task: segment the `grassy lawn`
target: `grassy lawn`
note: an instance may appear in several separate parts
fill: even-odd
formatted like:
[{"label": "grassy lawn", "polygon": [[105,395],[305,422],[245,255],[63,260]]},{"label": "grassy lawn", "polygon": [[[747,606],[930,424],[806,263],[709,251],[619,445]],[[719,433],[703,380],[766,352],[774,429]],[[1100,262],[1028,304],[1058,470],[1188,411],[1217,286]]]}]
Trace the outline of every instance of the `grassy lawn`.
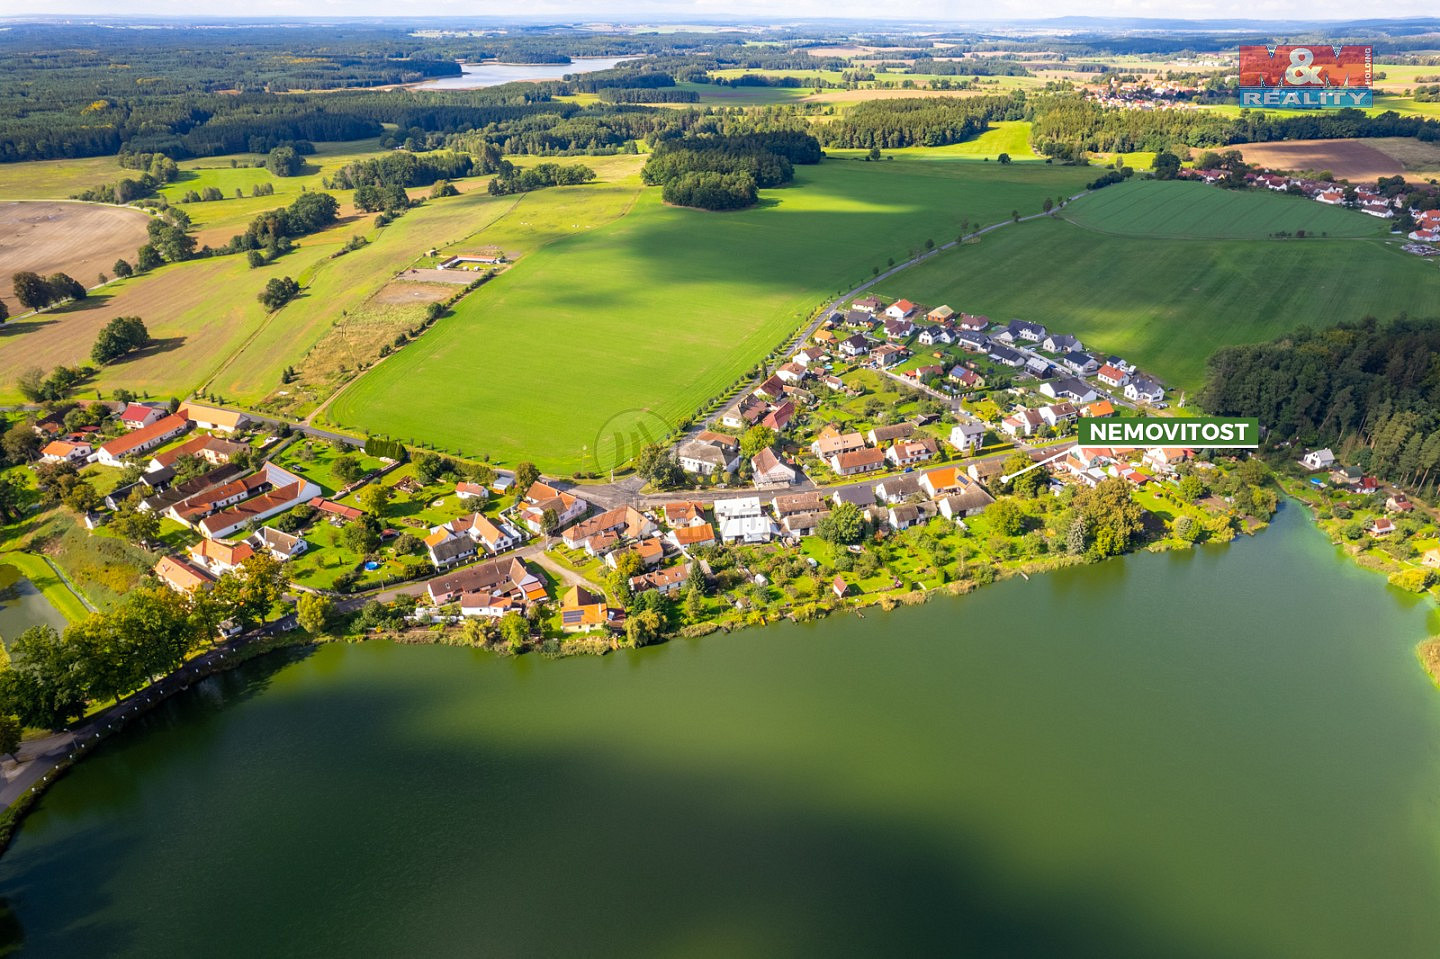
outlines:
[{"label": "grassy lawn", "polygon": [[139,584],[158,558],[109,534],[105,530],[87,531],[66,511],[56,510],[39,518],[23,542],[17,539],[16,544],[29,552],[43,554],[56,564],[93,605],[102,608],[111,607]]},{"label": "grassy lawn", "polygon": [[134,177],[137,173],[120,167],[114,156],[73,159],[49,160],[0,164],[0,199],[65,199],[85,189],[113,183],[127,176]]},{"label": "grassy lawn", "polygon": [[[342,455],[329,443],[301,438],[292,443],[272,459],[275,463],[310,480],[320,486],[324,495],[331,496],[347,483],[333,473],[333,463]],[[382,461],[357,449],[348,453],[358,462],[363,474],[383,467]],[[387,476],[386,481],[393,482],[393,478]]]},{"label": "grassy lawn", "polygon": [[1182,390],[1199,386],[1209,354],[1222,345],[1263,341],[1300,326],[1321,326],[1373,315],[1385,320],[1403,312],[1433,316],[1440,280],[1436,267],[1381,241],[1356,239],[1256,240],[1172,240],[1099,234],[1062,221],[1044,219],[1010,227],[932,259],[885,282],[879,292],[996,317],[1026,317],[1079,336],[1091,347],[1116,352]]},{"label": "grassy lawn", "polygon": [[333,422],[472,454],[489,453],[502,465],[529,458],[549,471],[603,470],[633,455],[644,434],[692,415],[706,399],[720,392],[833,295],[925,243],[954,238],[962,218],[987,223],[1004,219],[1012,209],[1036,210],[1045,197],[1074,192],[1089,172],[1075,168],[903,159],[879,164],[839,160],[799,169],[793,186],[766,192],[758,208],[718,215],[665,207],[654,188],[643,191],[632,213],[611,224],[547,245],[465,300],[425,336],[365,374],[335,400],[326,415]]},{"label": "grassy lawn", "polygon": [[1388,225],[1367,214],[1265,190],[1227,190],[1199,183],[1131,180],[1093,193],[1065,208],[1062,218],[1090,230],[1117,235],[1178,239],[1219,238],[1263,239],[1277,232],[1326,234],[1330,237],[1370,237],[1388,234]]}]

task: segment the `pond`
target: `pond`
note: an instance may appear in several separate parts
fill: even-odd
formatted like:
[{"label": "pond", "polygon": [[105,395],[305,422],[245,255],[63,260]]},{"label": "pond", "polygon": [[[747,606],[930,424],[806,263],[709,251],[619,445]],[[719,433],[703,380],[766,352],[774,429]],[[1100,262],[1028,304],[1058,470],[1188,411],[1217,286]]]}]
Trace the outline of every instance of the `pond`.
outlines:
[{"label": "pond", "polygon": [[11,564],[0,562],[0,634],[7,646],[25,630],[38,625],[49,625],[62,632],[67,623],[65,618],[30,580],[23,576],[19,569]]},{"label": "pond", "polygon": [[1415,661],[1413,645],[1435,629],[1434,607],[1353,566],[1292,506],[1261,537],[1182,553],[1138,556],[1004,583],[912,608],[679,641],[631,653],[554,662],[447,647],[333,643],[306,655],[268,657],[205,683],[113,740],[46,793],[0,863],[0,889],[34,956],[334,956],[381,955],[790,956],[961,955],[1071,957],[1433,957],[1440,884],[1440,699]]}]

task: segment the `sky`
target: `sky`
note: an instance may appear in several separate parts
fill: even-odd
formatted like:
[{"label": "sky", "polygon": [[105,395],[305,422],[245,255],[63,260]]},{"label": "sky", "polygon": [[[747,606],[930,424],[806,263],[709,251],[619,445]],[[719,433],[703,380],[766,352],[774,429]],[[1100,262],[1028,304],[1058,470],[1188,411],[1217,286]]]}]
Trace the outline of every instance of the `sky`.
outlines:
[{"label": "sky", "polygon": [[31,0],[9,0],[0,6],[30,13],[120,16],[129,15],[249,17],[282,16],[519,16],[552,18],[565,21],[604,20],[610,21],[715,19],[838,17],[960,21],[1044,18],[1069,15],[1201,19],[1250,18],[1311,20],[1435,16],[1440,9],[1433,0],[1389,0],[1384,4],[1357,4],[1352,0],[1268,0],[1262,5],[1249,0],[972,0],[785,0],[779,4],[773,0],[522,0],[502,8],[469,0],[249,0],[241,6],[230,0],[55,0],[42,6]]}]

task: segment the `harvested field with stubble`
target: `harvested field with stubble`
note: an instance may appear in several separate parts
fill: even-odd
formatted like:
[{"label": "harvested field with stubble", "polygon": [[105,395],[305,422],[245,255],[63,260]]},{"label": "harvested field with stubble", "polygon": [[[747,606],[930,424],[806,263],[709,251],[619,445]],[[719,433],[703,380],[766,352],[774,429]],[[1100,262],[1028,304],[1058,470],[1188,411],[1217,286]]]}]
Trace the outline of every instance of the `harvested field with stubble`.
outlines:
[{"label": "harvested field with stubble", "polygon": [[1318,139],[1237,145],[1247,162],[1275,170],[1314,171],[1330,171],[1334,177],[1355,182],[1374,181],[1383,176],[1392,176],[1404,173],[1404,167],[1399,160],[1364,141],[1352,139]]},{"label": "harvested field with stubble", "polygon": [[[8,299],[9,277],[16,272],[29,271],[45,274],[65,272],[89,288],[97,285],[100,272],[110,276],[117,257],[133,261],[137,250],[146,240],[148,215],[134,208],[66,201],[0,201],[0,278],[4,278],[4,294]],[[18,304],[9,302],[12,312],[17,312]]]}]

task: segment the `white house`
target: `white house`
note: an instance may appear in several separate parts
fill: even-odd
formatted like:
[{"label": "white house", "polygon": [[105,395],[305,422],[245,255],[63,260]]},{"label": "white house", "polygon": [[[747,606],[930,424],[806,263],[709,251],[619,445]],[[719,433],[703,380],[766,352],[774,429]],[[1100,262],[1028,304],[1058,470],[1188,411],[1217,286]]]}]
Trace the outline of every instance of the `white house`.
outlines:
[{"label": "white house", "polygon": [[914,314],[917,308],[915,304],[905,298],[897,300],[884,310],[884,315],[889,318],[895,320],[906,320]]},{"label": "white house", "polygon": [[1330,469],[1337,460],[1330,448],[1324,448],[1306,453],[1301,459],[1302,464],[1312,470]]},{"label": "white house", "polygon": [[1099,381],[1112,388],[1122,388],[1128,383],[1130,378],[1126,373],[1107,363],[1099,368],[1095,375]]},{"label": "white house", "polygon": [[751,460],[753,481],[757,487],[763,488],[772,486],[789,485],[798,481],[799,475],[797,468],[785,463],[771,448],[767,447],[755,455]]},{"label": "white house", "polygon": [[982,447],[987,428],[984,424],[966,422],[954,426],[950,432],[948,440],[951,446],[963,453],[971,453],[976,452]]},{"label": "white house", "polygon": [[732,451],[719,444],[696,439],[692,439],[682,444],[677,451],[677,459],[682,469],[689,473],[706,476],[734,471],[738,466],[740,457],[737,449]]},{"label": "white house", "polygon": [[1125,385],[1125,397],[1134,402],[1157,403],[1164,399],[1164,388],[1157,382],[1148,378],[1136,376]]},{"label": "white house", "polygon": [[769,542],[776,534],[776,524],[764,511],[759,497],[744,497],[740,498],[716,500],[714,508],[721,538],[726,542],[743,542],[748,543]]}]

